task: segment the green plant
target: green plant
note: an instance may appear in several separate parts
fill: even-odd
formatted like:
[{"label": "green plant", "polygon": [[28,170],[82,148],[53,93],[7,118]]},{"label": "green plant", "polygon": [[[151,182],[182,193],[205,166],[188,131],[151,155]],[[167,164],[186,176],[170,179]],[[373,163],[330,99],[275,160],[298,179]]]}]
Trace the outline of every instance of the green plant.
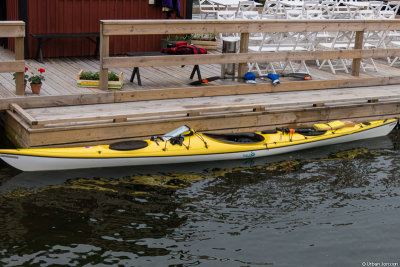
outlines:
[{"label": "green plant", "polygon": [[[80,79],[83,80],[100,80],[100,76],[99,72],[96,72],[94,73],[90,71],[85,71],[87,72],[82,72],[80,75]],[[119,79],[118,75],[114,72],[109,72],[108,75],[108,81],[119,81]]]},{"label": "green plant", "polygon": [[82,72],[80,75],[80,79],[85,80],[92,80],[93,73],[89,71],[85,71],[87,72]]},{"label": "green plant", "polygon": [[28,80],[30,83],[35,84],[41,84],[45,79],[43,75],[43,74],[45,71],[45,69],[41,68],[39,68],[38,71],[41,74],[37,74],[35,75],[32,71],[32,76],[29,77]]},{"label": "green plant", "polygon": [[205,34],[191,34],[190,37],[191,40],[196,40],[211,41],[215,41],[216,39],[216,34],[214,33],[209,33]]},{"label": "green plant", "polygon": [[108,81],[119,81],[119,78],[117,74],[113,72],[109,72],[111,73],[108,73]]},{"label": "green plant", "polygon": [[190,40],[190,35],[168,35],[166,39],[168,40],[166,41],[186,41]]}]

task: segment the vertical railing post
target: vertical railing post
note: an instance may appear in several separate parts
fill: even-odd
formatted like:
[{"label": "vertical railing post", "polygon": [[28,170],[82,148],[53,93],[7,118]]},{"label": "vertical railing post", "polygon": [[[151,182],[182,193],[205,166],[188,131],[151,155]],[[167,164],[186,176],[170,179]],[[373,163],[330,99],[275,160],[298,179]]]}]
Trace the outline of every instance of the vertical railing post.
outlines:
[{"label": "vertical railing post", "polygon": [[[240,53],[246,53],[248,52],[249,40],[249,33],[241,33],[240,44]],[[247,63],[239,63],[238,71],[238,75],[239,77],[243,77],[245,74],[247,70]]]},{"label": "vertical railing post", "polygon": [[[24,60],[24,37],[15,37],[15,60]],[[15,78],[16,86],[16,94],[19,95],[23,95],[25,94],[24,81],[24,72],[16,72],[16,80]]]},{"label": "vertical railing post", "polygon": [[99,88],[102,90],[107,90],[108,88],[108,69],[104,68],[103,67],[103,62],[104,58],[109,56],[109,37],[108,35],[104,35],[103,30],[103,23],[104,22],[100,21],[100,72],[99,70],[100,75]]},{"label": "vertical railing post", "polygon": [[[356,33],[355,40],[354,49],[363,49],[363,45],[364,31],[357,31]],[[352,75],[355,76],[359,76],[360,72],[361,58],[353,58],[352,65]]]}]

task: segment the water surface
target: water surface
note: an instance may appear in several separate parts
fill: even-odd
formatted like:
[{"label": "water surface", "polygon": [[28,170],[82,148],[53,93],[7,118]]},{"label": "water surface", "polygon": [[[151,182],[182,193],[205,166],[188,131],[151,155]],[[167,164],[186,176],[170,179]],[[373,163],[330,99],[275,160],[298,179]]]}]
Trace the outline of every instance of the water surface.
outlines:
[{"label": "water surface", "polygon": [[366,266],[370,263],[400,263],[399,223],[400,191],[400,155],[392,136],[332,146],[267,158],[252,160],[130,168],[116,168],[47,172],[20,172],[1,164],[0,171],[0,264],[6,266],[255,266]]}]

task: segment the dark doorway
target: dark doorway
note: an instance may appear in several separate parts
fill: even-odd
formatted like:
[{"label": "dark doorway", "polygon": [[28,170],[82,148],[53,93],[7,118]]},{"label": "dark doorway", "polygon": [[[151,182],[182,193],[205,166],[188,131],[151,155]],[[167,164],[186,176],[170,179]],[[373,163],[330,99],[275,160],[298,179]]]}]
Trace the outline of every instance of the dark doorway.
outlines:
[{"label": "dark doorway", "polygon": [[[0,21],[4,21],[7,20],[6,4],[6,0],[0,0]],[[0,36],[0,46],[6,48],[7,48],[7,38],[1,38]]]}]

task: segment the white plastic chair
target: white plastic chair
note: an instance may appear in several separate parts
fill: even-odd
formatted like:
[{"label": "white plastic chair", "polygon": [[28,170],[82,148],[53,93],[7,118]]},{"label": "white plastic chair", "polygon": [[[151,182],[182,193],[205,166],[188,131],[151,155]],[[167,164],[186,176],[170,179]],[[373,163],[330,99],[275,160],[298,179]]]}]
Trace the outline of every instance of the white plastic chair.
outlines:
[{"label": "white plastic chair", "polygon": [[[352,43],[353,43],[354,32],[342,32],[338,31],[336,35],[331,42],[324,42],[318,43],[318,46],[322,48],[324,50],[333,50],[348,49],[350,48]],[[323,66],[324,67],[327,63],[332,73],[336,74],[336,71],[340,70],[344,70],[347,73],[349,73],[348,69],[346,65],[346,61],[343,59],[325,59],[327,60],[323,60],[319,67],[320,70]]]},{"label": "white plastic chair", "polygon": [[376,19],[376,12],[375,14],[374,10],[359,10],[355,16],[354,18],[357,19],[366,19],[364,20]]},{"label": "white plastic chair", "polygon": [[237,8],[236,13],[236,18],[243,18],[244,11],[245,12],[254,11],[256,7],[255,2],[253,1],[240,1]]},{"label": "white plastic chair", "polygon": [[323,16],[322,10],[307,10],[303,11],[303,17],[306,19],[311,19],[309,20],[316,19],[324,19]]},{"label": "white plastic chair", "polygon": [[302,10],[298,9],[287,9],[285,10],[286,12],[286,19],[290,20],[291,19],[304,19],[303,12]]},{"label": "white plastic chair", "polygon": [[283,6],[281,4],[279,0],[266,0],[263,7],[262,11],[260,14],[260,19],[283,19],[285,16],[285,10]]},{"label": "white plastic chair", "polygon": [[[307,34],[303,33],[264,33],[264,38],[259,46],[249,46],[249,51],[258,52],[262,52],[303,51],[310,51],[310,43],[306,39]],[[300,72],[303,68],[305,72],[309,73],[309,70],[304,60],[301,60],[297,67],[295,66],[294,62],[290,61],[284,62],[277,62],[277,65],[272,62],[268,62],[266,67],[263,70],[258,63],[248,63],[250,72],[254,67],[259,75],[264,75],[270,73],[276,73],[277,70],[284,71],[289,67],[292,72]]]},{"label": "white plastic chair", "polygon": [[385,7],[386,12],[387,11],[393,11],[395,15],[398,11],[400,7],[400,2],[398,1],[388,1]]},{"label": "white plastic chair", "polygon": [[383,1],[369,1],[369,10],[372,10],[374,13],[375,14],[375,18],[378,18],[379,16],[379,14],[382,9],[383,5]]},{"label": "white plastic chair", "polygon": [[379,11],[378,15],[378,19],[395,19],[395,12],[391,10],[382,10],[380,11]]},{"label": "white plastic chair", "polygon": [[320,5],[321,10],[323,15],[322,14],[323,18],[328,19],[333,19],[334,17],[334,11],[336,11],[338,2],[336,1],[322,1]]},{"label": "white plastic chair", "polygon": [[314,10],[318,10],[318,11],[322,10],[322,6],[320,2],[311,1],[305,2],[303,4],[303,9],[302,7],[303,13],[306,13],[307,11]]},{"label": "white plastic chair", "polygon": [[213,19],[217,19],[216,12],[217,14],[217,8],[216,10],[215,5],[207,0],[199,0],[200,18],[201,19],[207,19],[209,16],[213,18]]},{"label": "white plastic chair", "polygon": [[[226,10],[222,11],[218,11],[217,14],[216,12],[217,20],[230,20],[232,21],[236,19],[236,11],[232,10]],[[227,38],[229,38],[230,41],[236,41],[240,40],[240,36],[239,33],[219,33],[219,39],[222,41],[226,39]]]},{"label": "white plastic chair", "polygon": [[[381,48],[384,40],[387,33],[386,31],[366,31],[364,34],[363,48],[370,49],[377,48]],[[366,72],[367,68],[377,72],[379,70],[378,69],[373,58],[365,58],[361,60],[361,64],[360,66],[362,71]]]}]

